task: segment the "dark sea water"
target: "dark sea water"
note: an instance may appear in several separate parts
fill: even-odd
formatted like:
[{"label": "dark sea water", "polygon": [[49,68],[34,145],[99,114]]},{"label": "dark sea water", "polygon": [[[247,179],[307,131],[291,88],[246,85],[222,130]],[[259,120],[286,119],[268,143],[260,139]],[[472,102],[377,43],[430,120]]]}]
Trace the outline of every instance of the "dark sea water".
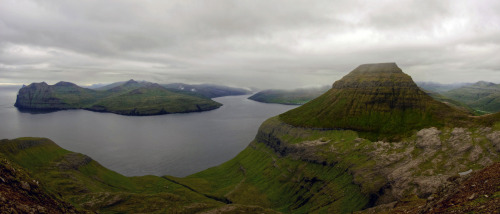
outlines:
[{"label": "dark sea water", "polygon": [[135,176],[152,174],[157,175],[185,176],[222,163],[234,157],[250,143],[256,135],[259,125],[266,119],[284,112],[295,107],[286,105],[260,103],[246,99],[249,95],[215,98],[214,100],[223,104],[221,108],[207,112],[140,117],[134,116],[123,116],[110,113],[99,113],[82,110],[68,110],[42,114],[22,113],[13,106],[19,87],[5,87],[0,87],[0,139],[10,139],[20,137],[46,137],[51,139],[63,148],[88,155],[108,168],[128,176]]}]

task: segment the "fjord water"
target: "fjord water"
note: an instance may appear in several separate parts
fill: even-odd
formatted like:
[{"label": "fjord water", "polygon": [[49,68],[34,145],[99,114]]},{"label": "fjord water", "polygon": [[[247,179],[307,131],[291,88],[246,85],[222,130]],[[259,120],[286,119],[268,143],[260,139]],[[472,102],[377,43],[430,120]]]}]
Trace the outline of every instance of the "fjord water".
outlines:
[{"label": "fjord water", "polygon": [[256,135],[259,125],[266,119],[291,109],[296,106],[260,103],[246,99],[249,95],[215,98],[214,100],[223,104],[221,108],[212,111],[195,113],[152,116],[125,116],[108,113],[100,113],[83,110],[70,110],[47,113],[34,114],[21,112],[13,106],[19,87],[6,87],[0,87],[0,139],[10,139],[20,137],[48,137],[65,149],[85,154],[99,162],[104,166],[127,176],[151,175],[162,175],[185,176],[225,162],[235,156],[247,146]]}]

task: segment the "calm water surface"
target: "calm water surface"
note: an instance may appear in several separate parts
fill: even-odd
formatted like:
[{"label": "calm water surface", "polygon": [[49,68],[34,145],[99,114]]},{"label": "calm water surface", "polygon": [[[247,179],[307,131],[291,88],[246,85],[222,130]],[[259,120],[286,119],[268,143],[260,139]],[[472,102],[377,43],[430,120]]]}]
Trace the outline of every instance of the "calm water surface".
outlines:
[{"label": "calm water surface", "polygon": [[51,139],[63,148],[88,155],[108,168],[128,176],[135,176],[152,174],[157,175],[185,176],[222,163],[234,157],[248,145],[255,136],[259,126],[265,119],[277,115],[295,107],[285,105],[260,103],[246,99],[249,95],[215,98],[214,100],[223,104],[221,108],[208,112],[139,117],[118,115],[109,113],[99,113],[82,110],[71,110],[40,114],[22,113],[13,106],[19,87],[0,87],[0,139],[23,137],[46,137]]}]

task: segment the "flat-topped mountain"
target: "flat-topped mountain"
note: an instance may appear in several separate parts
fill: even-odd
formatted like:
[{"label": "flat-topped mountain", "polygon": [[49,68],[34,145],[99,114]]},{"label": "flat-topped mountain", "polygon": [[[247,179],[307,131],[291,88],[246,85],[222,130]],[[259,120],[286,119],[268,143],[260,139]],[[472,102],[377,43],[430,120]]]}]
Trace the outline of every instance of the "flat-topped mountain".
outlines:
[{"label": "flat-topped mountain", "polygon": [[466,117],[466,113],[457,110],[433,99],[420,89],[413,81],[410,76],[406,74],[394,63],[383,63],[379,64],[367,64],[361,65],[333,84],[331,89],[319,97],[307,103],[300,107],[280,115],[280,119],[289,124],[300,127],[335,129],[348,129],[363,132],[369,132],[381,134],[390,134],[403,133],[415,129],[433,126],[439,127],[449,122]]},{"label": "flat-topped mountain", "polygon": [[49,85],[44,82],[40,83],[33,83],[20,89],[16,101],[15,106],[22,110],[52,111],[70,109],[84,109],[103,112],[110,112],[125,115],[153,115],[173,113],[179,113],[205,111],[215,109],[222,105],[208,98],[180,93],[169,90],[155,83],[143,82],[139,82],[130,80],[106,90],[94,90],[80,87],[72,83],[66,82],[60,82],[54,85]]}]

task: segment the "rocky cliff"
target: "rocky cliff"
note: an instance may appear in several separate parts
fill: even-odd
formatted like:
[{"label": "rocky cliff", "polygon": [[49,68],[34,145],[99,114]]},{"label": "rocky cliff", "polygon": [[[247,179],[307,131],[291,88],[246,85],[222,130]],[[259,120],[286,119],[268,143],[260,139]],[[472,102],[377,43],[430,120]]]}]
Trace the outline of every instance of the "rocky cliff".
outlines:
[{"label": "rocky cliff", "polygon": [[71,205],[46,192],[39,182],[31,177],[28,173],[1,156],[0,163],[0,213],[84,213],[77,210]]},{"label": "rocky cliff", "polygon": [[67,109],[72,107],[63,101],[59,98],[55,97],[53,88],[44,82],[40,83],[33,83],[20,89],[19,93],[18,93],[16,101],[15,106],[21,109],[49,110],[54,110]]},{"label": "rocky cliff", "polygon": [[372,205],[382,204],[407,198],[415,195],[421,198],[426,198],[433,194],[446,180],[463,172],[478,170],[500,160],[500,131],[488,127],[476,128],[463,128],[459,127],[438,129],[434,127],[422,129],[413,135],[399,142],[372,141],[358,137],[357,132],[342,130],[322,130],[294,127],[283,122],[276,117],[268,120],[262,124],[256,137],[256,141],[264,144],[280,156],[288,157],[318,164],[344,168],[347,172],[353,176],[353,182],[361,187],[361,192],[370,196]]}]

